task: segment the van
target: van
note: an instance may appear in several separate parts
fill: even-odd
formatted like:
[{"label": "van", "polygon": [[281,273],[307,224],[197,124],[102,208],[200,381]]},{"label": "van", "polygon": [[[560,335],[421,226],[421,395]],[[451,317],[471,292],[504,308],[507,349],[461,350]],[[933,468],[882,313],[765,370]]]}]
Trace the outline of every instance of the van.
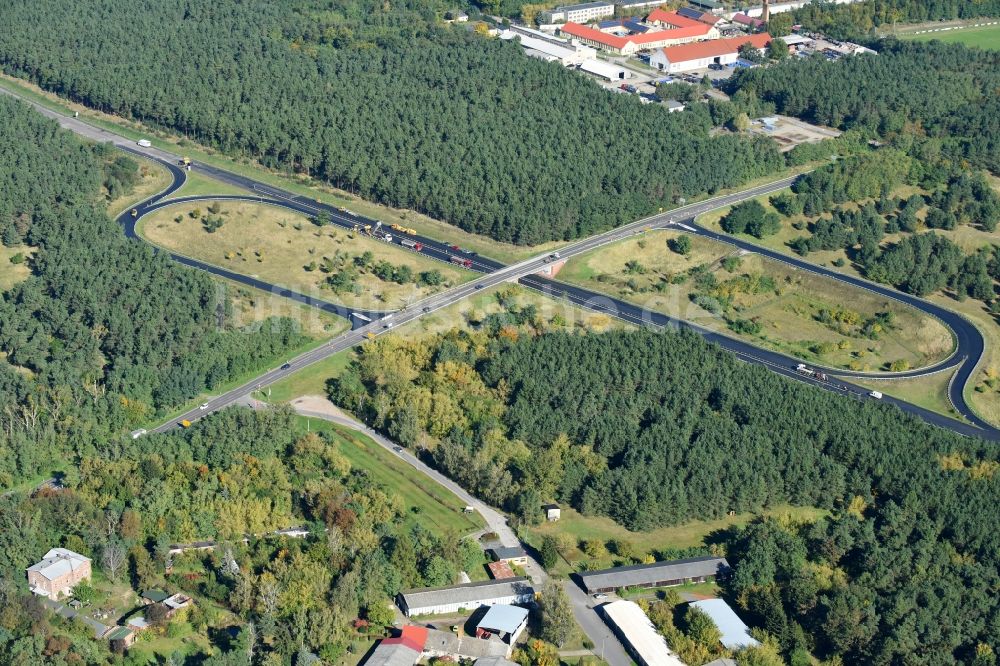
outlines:
[{"label": "van", "polygon": [[872,390],[874,391],[868,392],[868,396],[874,399],[880,400],[883,398],[883,394],[881,392]]},{"label": "van", "polygon": [[150,141],[146,139],[141,139],[137,141],[137,145],[144,148],[148,148],[152,145]]}]

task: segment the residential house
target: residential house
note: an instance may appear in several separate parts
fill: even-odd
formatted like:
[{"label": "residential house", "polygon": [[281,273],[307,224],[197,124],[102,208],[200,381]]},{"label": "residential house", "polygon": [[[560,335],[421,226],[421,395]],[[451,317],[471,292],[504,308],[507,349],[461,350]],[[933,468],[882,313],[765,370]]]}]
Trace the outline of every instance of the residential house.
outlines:
[{"label": "residential house", "polygon": [[30,589],[33,593],[53,599],[70,595],[74,587],[81,582],[90,579],[92,574],[91,559],[65,548],[53,548],[48,551],[42,560],[27,569],[27,576]]}]

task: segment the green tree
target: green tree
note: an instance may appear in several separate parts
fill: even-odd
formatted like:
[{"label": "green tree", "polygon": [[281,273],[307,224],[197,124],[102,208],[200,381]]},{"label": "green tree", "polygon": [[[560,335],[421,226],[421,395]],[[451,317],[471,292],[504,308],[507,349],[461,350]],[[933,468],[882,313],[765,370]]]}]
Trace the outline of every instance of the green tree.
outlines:
[{"label": "green tree", "polygon": [[558,647],[562,647],[572,635],[576,625],[570,600],[565,590],[561,584],[553,580],[548,580],[544,586],[540,597],[542,638]]}]

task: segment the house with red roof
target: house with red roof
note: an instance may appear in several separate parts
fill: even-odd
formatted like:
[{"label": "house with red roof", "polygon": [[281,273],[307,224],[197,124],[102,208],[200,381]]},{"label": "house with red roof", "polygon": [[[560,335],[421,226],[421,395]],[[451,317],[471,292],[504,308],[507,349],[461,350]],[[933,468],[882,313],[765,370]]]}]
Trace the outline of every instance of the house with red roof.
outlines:
[{"label": "house with red roof", "polygon": [[650,65],[662,71],[673,73],[684,72],[707,68],[712,64],[728,65],[737,62],[740,47],[748,43],[759,49],[765,49],[771,40],[771,35],[764,33],[757,34],[725,39],[719,39],[675,46],[667,47],[653,53],[650,59]]},{"label": "house with red roof", "polygon": [[414,625],[407,625],[402,627],[401,634],[395,637],[383,639],[364,662],[364,666],[411,666],[420,660],[428,637],[428,628]]},{"label": "house with red roof", "polygon": [[[669,46],[689,43],[700,40],[717,38],[721,35],[715,26],[660,9],[656,9],[647,16],[645,23],[648,29],[644,32],[637,31],[625,35],[609,33],[596,28],[571,22],[565,23],[560,30],[561,34],[571,37],[586,45],[619,55],[632,55],[643,50],[654,50]],[[626,21],[622,26],[628,26]]]}]

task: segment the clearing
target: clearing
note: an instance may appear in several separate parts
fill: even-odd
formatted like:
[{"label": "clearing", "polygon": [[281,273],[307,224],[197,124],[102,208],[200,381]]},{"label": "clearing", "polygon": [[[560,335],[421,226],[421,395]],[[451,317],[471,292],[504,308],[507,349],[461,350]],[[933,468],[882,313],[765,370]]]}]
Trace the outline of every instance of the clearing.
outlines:
[{"label": "clearing", "polygon": [[[937,320],[901,304],[753,254],[743,254],[727,245],[669,229],[632,237],[572,259],[560,273],[560,279],[605,293],[693,323],[824,366],[873,371],[922,367],[947,358],[954,346],[949,330]],[[686,257],[669,249],[668,244],[685,235],[692,243]]]},{"label": "clearing", "polygon": [[[217,213],[212,211],[213,201],[171,205],[140,220],[139,233],[153,244],[180,254],[327,300],[353,307],[376,310],[395,309],[472,278],[471,273],[402,248],[332,226],[318,227],[303,215],[277,207],[247,202],[219,201]],[[386,262],[396,268],[408,266],[413,276],[404,283],[380,279],[373,270],[378,262]],[[356,268],[356,276],[338,293],[325,287],[330,277]],[[418,285],[419,273],[434,271],[440,274],[440,286]],[[222,226],[211,232],[207,225],[210,219],[221,220]],[[358,266],[363,256],[370,253],[366,265]]]},{"label": "clearing", "polygon": [[[625,562],[607,547],[613,542],[628,543],[637,560],[658,551],[710,546],[714,536],[733,528],[745,525],[758,515],[765,515],[796,522],[812,522],[830,513],[821,508],[780,505],[758,513],[743,513],[712,520],[699,520],[680,525],[639,532],[631,531],[606,516],[585,516],[568,507],[563,507],[560,520],[528,528],[529,540],[537,548],[545,535],[554,535],[559,540],[565,542],[560,550],[562,560],[557,567],[558,573],[565,574],[585,568],[591,570],[633,563]],[[594,540],[603,543],[604,549],[589,555],[582,550],[583,541]]]},{"label": "clearing", "polygon": [[339,450],[351,463],[353,467],[363,469],[376,481],[394,493],[402,502],[406,515],[405,521],[409,524],[419,523],[437,534],[443,529],[451,529],[463,535],[477,531],[485,525],[479,513],[463,514],[464,503],[447,489],[434,482],[363,434],[319,419],[297,417],[302,426],[313,430],[332,434]]},{"label": "clearing", "polygon": [[18,283],[26,279],[31,273],[30,260],[37,248],[22,245],[10,248],[0,245],[0,293],[6,292]]}]

